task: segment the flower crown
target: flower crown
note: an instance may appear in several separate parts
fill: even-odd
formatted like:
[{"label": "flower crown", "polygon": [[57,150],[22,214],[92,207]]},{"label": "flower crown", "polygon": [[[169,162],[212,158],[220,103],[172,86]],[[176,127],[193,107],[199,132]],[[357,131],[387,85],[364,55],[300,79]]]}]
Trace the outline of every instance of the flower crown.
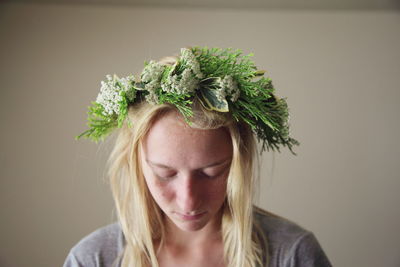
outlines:
[{"label": "flower crown", "polygon": [[101,89],[96,101],[89,107],[88,116],[88,123],[89,129],[76,138],[86,137],[96,141],[103,139],[115,129],[121,127],[128,114],[128,106],[137,102],[144,100],[153,104],[159,104],[168,103],[174,105],[180,112],[189,124],[193,112],[191,106],[195,97],[206,109],[217,112],[230,112],[235,120],[245,122],[250,125],[255,134],[262,143],[262,152],[266,149],[279,150],[280,146],[287,146],[293,154],[292,147],[300,143],[289,136],[288,109],[286,101],[275,96],[271,79],[264,77],[265,71],[257,70],[254,62],[249,59],[252,55],[243,56],[240,50],[201,47],[181,48],[181,54],[174,65],[166,65],[155,61],[145,62],[145,66],[140,76],[140,80],[136,80],[133,75],[123,78],[107,75],[106,80],[101,82]]}]

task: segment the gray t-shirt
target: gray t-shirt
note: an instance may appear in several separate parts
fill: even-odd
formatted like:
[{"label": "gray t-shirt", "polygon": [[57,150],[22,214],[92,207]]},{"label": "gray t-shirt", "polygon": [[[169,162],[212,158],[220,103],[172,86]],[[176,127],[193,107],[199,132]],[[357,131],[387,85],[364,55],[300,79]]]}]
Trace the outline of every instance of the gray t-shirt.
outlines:
[{"label": "gray t-shirt", "polygon": [[[269,267],[330,267],[331,265],[329,261],[317,240],[313,234],[294,223],[288,220],[257,209],[254,214],[256,223],[261,227],[268,241],[269,261]],[[118,256],[122,253],[124,245],[124,237],[119,224],[115,223],[99,229],[84,238],[76,245],[71,250],[64,263],[64,267],[110,267],[119,266]],[[115,261],[117,264],[113,265]]]}]

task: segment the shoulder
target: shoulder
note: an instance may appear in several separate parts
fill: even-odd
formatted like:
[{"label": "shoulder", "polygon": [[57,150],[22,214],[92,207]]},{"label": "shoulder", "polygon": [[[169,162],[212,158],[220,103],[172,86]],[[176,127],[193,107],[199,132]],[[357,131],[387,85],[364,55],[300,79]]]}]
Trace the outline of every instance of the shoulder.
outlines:
[{"label": "shoulder", "polygon": [[315,266],[326,267],[331,266],[327,257],[313,233],[305,229],[299,225],[289,220],[259,208],[255,208],[254,215],[255,226],[258,227],[266,239],[270,264],[270,266]]},{"label": "shoulder", "polygon": [[274,214],[257,207],[255,207],[254,214],[254,220],[256,224],[268,238],[269,242],[280,243],[290,243],[296,240],[300,237],[311,233],[303,228],[297,224],[287,219]]},{"label": "shoulder", "polygon": [[64,264],[64,267],[111,267],[118,258],[118,256],[122,253],[124,245],[124,238],[119,223],[115,223],[98,229],[85,237],[76,244],[70,251]]}]

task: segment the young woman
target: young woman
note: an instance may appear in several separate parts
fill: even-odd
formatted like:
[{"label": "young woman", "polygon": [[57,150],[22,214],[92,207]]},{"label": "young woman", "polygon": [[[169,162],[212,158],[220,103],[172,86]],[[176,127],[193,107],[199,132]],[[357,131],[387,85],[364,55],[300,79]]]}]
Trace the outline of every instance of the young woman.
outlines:
[{"label": "young woman", "polygon": [[202,48],[182,48],[180,56],[147,63],[138,81],[132,77],[122,78],[108,76],[94,105],[89,111],[89,130],[80,135],[97,140],[107,135],[117,127],[119,131],[115,146],[110,158],[109,173],[118,216],[118,222],[100,229],[81,240],[70,252],[63,267],[126,266],[228,266],[238,267],[267,266],[273,267],[284,266],[332,266],[312,233],[289,221],[253,206],[254,186],[255,179],[254,164],[257,154],[255,135],[262,143],[262,149],[278,149],[284,145],[290,149],[299,142],[289,137],[287,121],[288,115],[286,101],[276,98],[270,79],[264,78],[247,56],[242,56],[240,51]]}]

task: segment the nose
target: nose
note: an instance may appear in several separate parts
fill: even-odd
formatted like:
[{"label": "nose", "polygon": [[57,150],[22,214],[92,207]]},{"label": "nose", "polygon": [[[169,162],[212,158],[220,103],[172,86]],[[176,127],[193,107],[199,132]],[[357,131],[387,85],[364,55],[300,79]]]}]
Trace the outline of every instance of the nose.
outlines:
[{"label": "nose", "polygon": [[195,177],[191,175],[182,175],[181,179],[179,179],[179,184],[177,188],[176,197],[177,204],[180,212],[188,214],[198,211],[198,207],[199,209],[201,204],[200,193],[200,189],[199,185],[196,181]]}]

